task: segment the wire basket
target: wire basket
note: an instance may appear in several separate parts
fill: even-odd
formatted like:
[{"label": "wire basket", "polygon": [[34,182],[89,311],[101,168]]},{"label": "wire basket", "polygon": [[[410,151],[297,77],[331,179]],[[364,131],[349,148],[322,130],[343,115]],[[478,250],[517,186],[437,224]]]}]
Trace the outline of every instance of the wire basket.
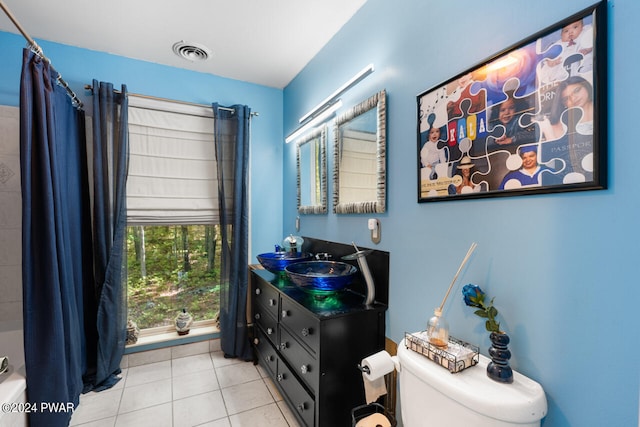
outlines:
[{"label": "wire basket", "polygon": [[356,427],[358,422],[363,419],[367,417],[376,413],[379,413],[385,416],[389,421],[391,427],[397,427],[397,422],[393,416],[380,404],[376,403],[365,405],[359,406],[351,410],[352,418],[352,427]]},{"label": "wire basket", "polygon": [[468,343],[450,336],[447,349],[442,349],[431,344],[428,340],[426,331],[414,333],[405,333],[405,346],[410,349],[424,356],[450,371],[452,373],[456,373],[475,365],[479,362],[479,347]]}]

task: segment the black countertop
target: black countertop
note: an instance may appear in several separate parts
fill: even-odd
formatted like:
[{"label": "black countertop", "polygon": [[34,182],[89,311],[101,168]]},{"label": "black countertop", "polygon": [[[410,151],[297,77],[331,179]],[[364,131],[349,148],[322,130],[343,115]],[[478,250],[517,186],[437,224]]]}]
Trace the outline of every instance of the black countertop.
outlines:
[{"label": "black countertop", "polygon": [[322,318],[327,318],[340,316],[360,311],[374,310],[383,311],[387,309],[387,305],[376,301],[370,306],[364,305],[365,296],[348,288],[344,290],[328,296],[319,297],[304,291],[299,288],[284,275],[280,276],[263,269],[255,268],[254,273],[276,288],[287,297],[306,308],[317,317]]}]

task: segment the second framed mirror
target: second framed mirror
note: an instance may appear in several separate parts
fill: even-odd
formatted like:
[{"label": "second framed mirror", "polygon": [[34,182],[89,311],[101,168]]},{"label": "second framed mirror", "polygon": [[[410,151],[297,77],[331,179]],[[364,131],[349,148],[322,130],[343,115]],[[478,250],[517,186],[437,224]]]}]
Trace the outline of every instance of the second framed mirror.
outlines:
[{"label": "second framed mirror", "polygon": [[336,119],[334,131],[333,197],[333,213],[380,213],[385,212],[386,206],[386,91],[382,90],[354,107]]}]

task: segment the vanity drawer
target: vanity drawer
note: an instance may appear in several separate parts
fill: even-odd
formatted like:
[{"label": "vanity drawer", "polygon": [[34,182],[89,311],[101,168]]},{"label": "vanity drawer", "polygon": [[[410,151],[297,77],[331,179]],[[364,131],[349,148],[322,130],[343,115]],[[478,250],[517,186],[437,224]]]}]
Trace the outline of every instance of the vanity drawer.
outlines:
[{"label": "vanity drawer", "polygon": [[260,305],[270,312],[274,317],[278,318],[279,293],[274,287],[267,283],[260,281],[254,281],[254,287],[252,297],[252,302],[257,303],[253,305]]},{"label": "vanity drawer", "polygon": [[254,323],[259,327],[272,343],[274,345],[278,345],[277,330],[278,332],[277,323],[277,319],[272,316],[268,310],[259,305],[254,307]]},{"label": "vanity drawer", "polygon": [[318,389],[319,383],[319,362],[313,357],[309,353],[285,328],[280,328],[280,352],[282,357],[286,359],[299,378],[303,380],[315,395]]},{"label": "vanity drawer", "polygon": [[278,356],[276,351],[264,334],[260,329],[256,329],[256,336],[254,339],[254,344],[257,352],[259,364],[263,366],[271,378],[276,378]]},{"label": "vanity drawer", "polygon": [[283,297],[281,303],[280,320],[281,324],[285,325],[293,334],[297,338],[302,342],[305,343],[314,354],[318,352],[319,347],[320,329],[320,321],[299,306]]},{"label": "vanity drawer", "polygon": [[285,363],[281,361],[278,366],[278,373],[276,380],[284,392],[288,400],[292,411],[297,413],[307,427],[314,427],[314,421],[315,403],[313,398],[298,381],[294,375],[289,370]]}]

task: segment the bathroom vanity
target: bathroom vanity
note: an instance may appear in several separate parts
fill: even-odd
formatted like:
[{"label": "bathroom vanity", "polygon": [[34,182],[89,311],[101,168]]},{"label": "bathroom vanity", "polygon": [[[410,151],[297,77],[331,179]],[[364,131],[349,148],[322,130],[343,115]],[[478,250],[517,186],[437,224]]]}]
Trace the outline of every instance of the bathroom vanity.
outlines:
[{"label": "bathroom vanity", "polygon": [[376,301],[370,306],[364,306],[365,295],[349,289],[323,298],[318,298],[299,289],[283,275],[276,275],[260,268],[252,268],[250,276],[251,313],[254,327],[254,345],[257,361],[273,380],[286,403],[302,425],[308,427],[338,427],[351,425],[351,409],[365,403],[362,375],[357,366],[363,358],[384,349],[385,329],[386,293],[384,303]]}]

